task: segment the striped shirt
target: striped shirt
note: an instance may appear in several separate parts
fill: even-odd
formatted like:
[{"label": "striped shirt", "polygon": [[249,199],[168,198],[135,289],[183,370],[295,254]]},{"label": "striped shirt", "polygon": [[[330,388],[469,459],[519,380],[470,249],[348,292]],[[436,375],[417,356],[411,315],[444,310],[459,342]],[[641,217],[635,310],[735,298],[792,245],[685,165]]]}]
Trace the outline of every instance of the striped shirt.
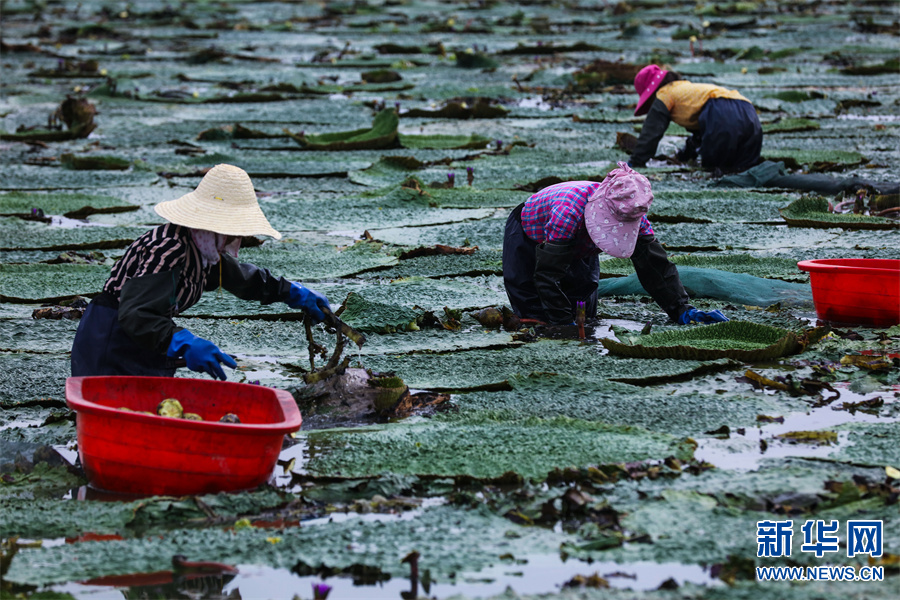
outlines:
[{"label": "striped shirt", "polygon": [[207,269],[203,270],[201,254],[191,237],[189,228],[169,223],[157,227],[138,237],[126,250],[122,258],[115,264],[103,290],[118,300],[123,286],[129,279],[172,271],[180,267],[181,271],[179,281],[175,283],[176,301],[173,306],[173,317],[200,301],[208,278],[213,269],[217,269],[218,265],[210,265]]},{"label": "striped shirt", "polygon": [[[589,236],[584,221],[585,206],[589,198],[600,186],[600,182],[584,181],[570,181],[553,185],[543,189],[533,195],[526,201],[521,213],[522,227],[528,237],[539,244],[548,241],[575,241],[576,257],[601,253]],[[639,235],[654,235],[653,229],[647,218],[642,216]]]}]

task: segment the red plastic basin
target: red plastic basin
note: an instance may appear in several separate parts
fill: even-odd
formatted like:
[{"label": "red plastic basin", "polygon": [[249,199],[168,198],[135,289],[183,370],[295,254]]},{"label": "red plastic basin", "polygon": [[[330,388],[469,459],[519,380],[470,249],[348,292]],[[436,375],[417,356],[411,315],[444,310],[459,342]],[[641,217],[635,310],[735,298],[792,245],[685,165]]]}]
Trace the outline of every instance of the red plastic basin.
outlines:
[{"label": "red plastic basin", "polygon": [[797,262],[801,270],[809,272],[814,302],[818,318],[824,321],[850,325],[862,325],[876,327],[889,327],[900,323],[900,259],[823,259]]},{"label": "red plastic basin", "polygon": [[[90,484],[103,490],[142,495],[187,495],[251,489],[266,481],[274,469],[285,434],[299,430],[303,420],[295,401],[287,391],[255,385],[199,379],[117,376],[69,377],[66,382],[67,405],[75,411],[79,455]],[[204,422],[156,416],[156,406],[165,398],[178,398],[185,411],[200,414]],[[242,423],[232,424],[218,422],[228,412],[238,415]],[[148,415],[118,410],[124,408],[155,413]]]}]

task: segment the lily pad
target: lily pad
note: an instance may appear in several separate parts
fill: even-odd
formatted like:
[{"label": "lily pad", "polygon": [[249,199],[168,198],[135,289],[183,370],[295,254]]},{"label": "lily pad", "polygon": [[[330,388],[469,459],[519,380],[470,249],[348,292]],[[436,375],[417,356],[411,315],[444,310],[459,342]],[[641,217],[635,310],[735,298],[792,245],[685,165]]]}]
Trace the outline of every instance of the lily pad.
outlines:
[{"label": "lily pad", "polygon": [[654,199],[648,218],[653,224],[667,222],[687,223],[742,222],[767,222],[777,219],[777,209],[785,202],[785,195],[747,191],[697,189],[682,191],[659,189],[654,192]]},{"label": "lily pad", "polygon": [[19,406],[37,406],[61,408],[66,407],[64,394],[65,380],[70,375],[70,358],[66,355],[44,355],[0,352],[0,409]]},{"label": "lily pad", "polygon": [[74,193],[50,192],[46,193],[30,192],[8,192],[0,195],[0,216],[23,215],[32,215],[32,209],[38,208],[48,215],[61,215],[68,218],[81,219],[93,214],[108,214],[138,210],[138,206],[124,202],[112,196]]},{"label": "lily pad", "polygon": [[14,164],[4,167],[4,176],[0,181],[0,190],[36,190],[40,191],[53,190],[77,190],[81,189],[138,186],[150,186],[159,181],[159,176],[155,173],[144,171],[77,171],[66,169]]},{"label": "lily pad", "polygon": [[830,458],[835,460],[848,461],[854,464],[862,464],[877,467],[893,466],[900,465],[900,438],[898,438],[896,423],[852,423],[836,428],[840,431],[849,431],[848,445],[839,446]]},{"label": "lily pad", "polygon": [[863,163],[866,159],[858,152],[842,150],[814,150],[792,149],[766,149],[763,153],[763,159],[775,162],[783,162],[789,169],[798,169],[805,166],[812,172],[839,171]]},{"label": "lily pad", "polygon": [[64,168],[75,170],[112,170],[123,171],[129,169],[132,165],[132,161],[117,156],[105,155],[81,155],[69,153],[65,153],[60,156],[60,162]]},{"label": "lily pad", "polygon": [[206,518],[209,513],[202,510],[202,506],[224,518],[236,518],[249,514],[259,514],[282,503],[282,496],[272,488],[256,492],[239,494],[219,494],[198,496],[199,503],[192,497],[179,500],[167,497],[156,497],[114,502],[90,502],[11,499],[0,500],[0,506],[13,519],[7,522],[14,527],[4,533],[30,538],[39,538],[43,535],[74,538],[86,532],[103,535],[119,534],[119,539],[139,537],[150,532],[166,533],[176,524],[186,524],[193,520]]},{"label": "lily pad", "polygon": [[747,362],[771,359],[798,352],[805,347],[805,343],[797,333],[775,327],[742,321],[730,321],[704,326],[673,330],[642,336],[632,344],[619,342],[605,337],[600,341],[613,354],[640,358],[672,358],[702,360],[710,360],[720,358],[731,358]]},{"label": "lily pad", "polygon": [[304,150],[337,151],[390,148],[398,145],[398,130],[399,118],[396,111],[392,109],[385,109],[377,114],[370,128],[352,130],[352,131],[305,135],[301,132],[300,134],[289,134]]},{"label": "lily pad", "polygon": [[0,301],[9,302],[47,303],[55,302],[77,295],[93,295],[100,291],[110,274],[109,266],[102,265],[51,264],[0,265]]},{"label": "lily pad", "polygon": [[798,199],[779,211],[787,224],[792,227],[837,228],[856,230],[892,230],[900,228],[900,221],[887,218],[851,213],[833,213],[828,210],[829,202],[826,198],[818,196],[809,196]]},{"label": "lily pad", "polygon": [[495,250],[489,251],[478,251],[470,255],[448,255],[422,256],[402,261],[398,264],[386,269],[380,269],[366,273],[362,277],[385,277],[393,279],[404,277],[443,277],[489,275],[502,275],[502,260],[501,253]]},{"label": "lily pad", "polygon": [[415,135],[399,134],[400,143],[403,147],[408,148],[441,149],[484,149],[491,141],[489,138],[475,134],[467,135]]},{"label": "lily pad", "polygon": [[459,119],[482,119],[501,118],[508,114],[509,110],[498,104],[491,98],[475,98],[455,99],[445,102],[443,106],[432,110],[420,109],[410,109],[403,113],[404,117],[444,118]]},{"label": "lily pad", "polygon": [[320,431],[308,434],[310,445],[323,448],[306,465],[311,474],[351,477],[367,477],[378,472],[425,475],[440,477],[462,476],[493,479],[512,472],[528,479],[542,480],[554,469],[575,468],[672,456],[687,460],[692,454],[691,447],[675,437],[626,426],[614,426],[561,417],[550,419],[531,418],[511,421],[497,421],[487,416],[452,421],[409,424],[399,427]]},{"label": "lily pad", "polygon": [[[179,554],[232,564],[264,564],[286,569],[302,564],[314,569],[347,569],[355,565],[364,565],[395,577],[406,577],[410,568],[399,560],[414,550],[420,553],[419,567],[437,577],[448,578],[460,572],[473,572],[498,563],[502,554],[554,553],[566,536],[543,528],[519,526],[483,508],[471,510],[443,506],[424,510],[415,520],[401,519],[370,521],[353,519],[279,530],[276,543],[270,529],[252,527],[235,530],[217,528],[172,530],[169,534],[93,543],[65,544],[49,547],[21,549],[4,577],[6,581],[37,585],[86,579],[99,576],[170,570],[172,556]],[[38,567],[47,564],[57,565],[52,569]]]},{"label": "lily pad", "polygon": [[762,128],[764,134],[801,132],[806,131],[816,131],[820,129],[820,124],[816,121],[810,119],[798,118],[786,118],[777,121],[763,124]]},{"label": "lily pad", "polygon": [[[732,427],[755,426],[757,414],[783,414],[789,411],[805,410],[806,406],[799,402],[791,403],[759,396],[729,395],[727,402],[715,401],[706,393],[683,390],[677,382],[693,376],[702,379],[702,373],[723,369],[725,378],[736,363],[726,359],[715,362],[695,363],[693,372],[676,373],[672,370],[671,383],[658,386],[642,386],[562,374],[536,373],[509,377],[510,391],[473,392],[455,395],[453,399],[463,412],[481,411],[510,419],[530,416],[548,418],[563,416],[612,424],[638,426],[646,429],[675,435],[698,436],[705,431],[717,429],[725,422]],[[662,364],[657,366],[658,379],[664,379]],[[609,360],[624,360],[611,356]],[[641,377],[632,379],[637,383]]]},{"label": "lily pad", "polygon": [[342,249],[332,245],[305,243],[286,241],[275,243],[266,243],[261,246],[239,250],[239,259],[268,269],[277,276],[303,282],[323,280],[349,276],[366,270],[394,265],[398,262],[397,257],[386,251],[381,244],[359,241]]},{"label": "lily pad", "polygon": [[541,340],[517,346],[485,349],[474,348],[461,352],[439,353],[422,352],[403,355],[370,356],[367,361],[375,370],[394,371],[412,387],[437,391],[462,392],[481,390],[509,390],[515,377],[545,373],[568,375],[600,384],[612,380],[628,379],[630,383],[638,384],[641,380],[689,378],[696,373],[714,368],[697,361],[668,359],[653,361],[605,356],[596,345],[582,344],[576,341]]},{"label": "lily pad", "polygon": [[359,294],[351,292],[344,301],[340,315],[341,319],[352,327],[363,332],[389,333],[396,331],[414,331],[418,329],[418,323],[422,318],[423,312],[399,306],[370,301]]}]

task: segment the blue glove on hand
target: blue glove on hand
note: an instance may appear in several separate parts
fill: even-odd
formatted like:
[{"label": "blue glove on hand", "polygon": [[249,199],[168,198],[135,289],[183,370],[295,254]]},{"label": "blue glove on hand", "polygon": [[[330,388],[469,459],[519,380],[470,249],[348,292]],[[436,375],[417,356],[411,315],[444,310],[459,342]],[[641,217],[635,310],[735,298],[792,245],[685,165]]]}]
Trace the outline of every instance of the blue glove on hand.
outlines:
[{"label": "blue glove on hand", "polygon": [[717,322],[725,322],[730,320],[718,310],[714,310],[709,312],[704,312],[694,308],[690,308],[681,314],[678,320],[679,323],[684,325],[692,323],[702,323],[707,324]]},{"label": "blue glove on hand", "polygon": [[304,309],[313,319],[317,323],[324,320],[325,316],[321,309],[324,308],[331,310],[330,305],[326,297],[322,294],[307,288],[299,284],[294,282],[291,286],[288,299],[286,303],[289,307],[297,309]]},{"label": "blue glove on hand", "polygon": [[236,368],[237,364],[230,356],[224,353],[213,343],[205,339],[197,337],[185,328],[174,333],[167,351],[168,356],[174,358],[184,358],[188,368],[194,371],[207,373],[217,379],[226,380],[227,378],[219,363],[223,363],[232,368]]}]

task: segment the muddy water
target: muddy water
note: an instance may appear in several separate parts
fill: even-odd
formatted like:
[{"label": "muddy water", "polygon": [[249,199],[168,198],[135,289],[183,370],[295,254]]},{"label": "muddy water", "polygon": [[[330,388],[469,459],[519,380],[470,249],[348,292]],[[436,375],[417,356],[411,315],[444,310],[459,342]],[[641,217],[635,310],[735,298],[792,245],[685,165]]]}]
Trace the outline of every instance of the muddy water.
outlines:
[{"label": "muddy water", "polygon": [[891,406],[900,404],[900,387],[895,387],[894,393],[876,392],[861,394],[851,391],[847,385],[834,385],[840,392],[840,399],[832,404],[811,409],[804,413],[793,413],[785,416],[782,423],[766,423],[753,428],[745,428],[740,432],[732,430],[728,439],[701,438],[694,457],[723,469],[757,470],[762,459],[794,457],[825,459],[851,442],[847,431],[839,431],[835,443],[802,443],[780,440],[776,436],[790,432],[830,430],[838,426],[851,423],[898,423],[900,416],[883,416],[837,409],[841,402],[858,402],[880,398],[884,399],[885,410]]}]

